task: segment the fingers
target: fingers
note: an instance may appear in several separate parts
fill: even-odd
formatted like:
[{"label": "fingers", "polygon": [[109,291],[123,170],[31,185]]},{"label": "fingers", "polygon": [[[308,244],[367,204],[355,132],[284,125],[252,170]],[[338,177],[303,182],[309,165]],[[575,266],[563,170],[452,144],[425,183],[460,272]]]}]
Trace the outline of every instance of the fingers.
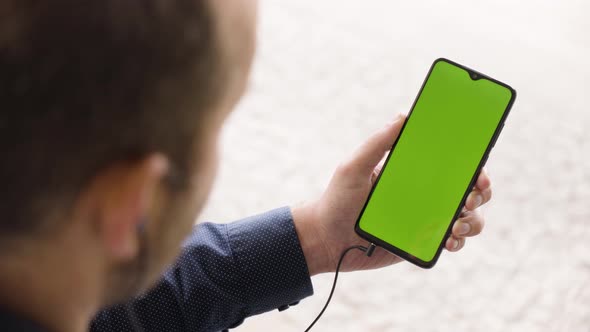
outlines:
[{"label": "fingers", "polygon": [[481,214],[476,209],[492,199],[491,181],[485,169],[482,169],[473,190],[469,195],[465,203],[464,209],[459,218],[452,227],[452,233],[447,240],[444,247],[449,251],[454,252],[461,250],[464,246],[466,241],[466,237],[470,237],[480,234],[483,229],[485,224],[485,220]]},{"label": "fingers", "polygon": [[469,195],[465,203],[465,209],[472,211],[491,200],[492,196],[491,181],[485,169],[482,169],[473,190]]},{"label": "fingers", "polygon": [[472,211],[476,209],[491,200],[492,196],[492,191],[489,187],[483,190],[475,189],[469,194],[467,199],[465,203],[465,208],[470,211]]},{"label": "fingers", "polygon": [[448,238],[446,242],[445,247],[448,251],[455,252],[460,250],[464,247],[465,243],[465,238],[457,238],[453,236],[452,236]]},{"label": "fingers", "polygon": [[488,189],[490,189],[491,185],[491,181],[488,174],[487,173],[486,168],[482,169],[476,183],[476,189],[478,189],[482,191]]},{"label": "fingers", "polygon": [[464,215],[457,220],[453,226],[451,236],[446,240],[445,247],[448,251],[455,252],[460,250],[465,246],[466,238],[480,234],[483,229],[485,224],[485,220],[479,211],[468,211],[462,214]]},{"label": "fingers", "polygon": [[353,175],[370,176],[379,162],[390,148],[394,141],[396,139],[405,120],[405,116],[399,113],[393,122],[373,135],[366,141],[365,141],[355,153],[350,161],[341,166],[341,170]]},{"label": "fingers", "polygon": [[477,235],[481,233],[485,225],[485,220],[482,214],[477,211],[470,211],[465,213],[462,217],[457,220],[453,226],[452,231],[452,235],[457,238],[464,237],[468,237]]}]

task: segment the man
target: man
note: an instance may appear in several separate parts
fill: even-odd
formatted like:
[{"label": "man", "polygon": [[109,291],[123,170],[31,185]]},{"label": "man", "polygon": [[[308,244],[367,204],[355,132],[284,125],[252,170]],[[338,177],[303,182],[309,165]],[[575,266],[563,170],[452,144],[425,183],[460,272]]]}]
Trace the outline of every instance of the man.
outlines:
[{"label": "man", "polygon": [[[277,308],[282,310],[313,293],[310,276],[333,271],[342,249],[363,242],[353,233],[353,225],[379,169],[380,162],[398,133],[405,117],[400,116],[368,139],[349,160],[340,164],[322,197],[299,206],[282,208],[227,225],[205,224],[194,228],[175,263],[159,276],[181,251],[180,242],[188,235],[209,194],[216,169],[216,147],[223,122],[245,90],[254,51],[256,6],[254,1],[138,0],[73,1],[4,0],[0,5],[0,150],[4,154],[0,175],[3,186],[0,227],[0,325],[3,331],[83,331],[89,328],[98,331],[218,331],[239,325],[246,317]],[[479,234],[485,222],[476,209],[491,198],[490,180],[482,173],[445,247],[452,252],[463,248],[465,237]],[[378,268],[400,262],[399,258],[378,249],[371,258],[353,252],[341,268],[346,271]]]}]

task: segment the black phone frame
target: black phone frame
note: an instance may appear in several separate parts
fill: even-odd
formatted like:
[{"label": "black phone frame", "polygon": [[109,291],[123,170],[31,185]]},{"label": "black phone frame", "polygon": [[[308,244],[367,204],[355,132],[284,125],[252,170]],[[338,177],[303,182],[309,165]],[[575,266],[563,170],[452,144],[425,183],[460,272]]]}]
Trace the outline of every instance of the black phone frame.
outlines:
[{"label": "black phone frame", "polygon": [[[394,142],[379,174],[374,183],[355,224],[354,231],[362,238],[392,253],[409,262],[422,268],[432,268],[436,263],[448,238],[451,234],[452,228],[455,222],[458,218],[469,194],[474,186],[481,171],[486,162],[493,147],[504,125],[504,123],[514,103],[516,96],[516,91],[510,86],[502,82],[480,73],[472,69],[445,58],[438,58],[433,62],[403,125],[398,136]],[[362,216],[380,179],[399,140],[411,115],[436,64],[441,61],[450,64],[466,71],[470,78],[474,80],[485,79],[509,89],[511,93],[511,98],[493,135],[468,186],[452,219],[434,257],[429,261],[424,261],[364,231],[359,227],[359,223]]]}]

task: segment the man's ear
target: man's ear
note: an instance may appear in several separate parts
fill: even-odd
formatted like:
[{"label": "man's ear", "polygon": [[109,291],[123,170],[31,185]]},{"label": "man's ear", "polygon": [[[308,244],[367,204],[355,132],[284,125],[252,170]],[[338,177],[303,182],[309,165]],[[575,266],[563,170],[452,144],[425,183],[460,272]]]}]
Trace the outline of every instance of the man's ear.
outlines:
[{"label": "man's ear", "polygon": [[162,155],[154,153],[134,162],[115,163],[98,174],[93,180],[86,193],[93,211],[95,226],[98,231],[100,244],[111,259],[123,261],[131,259],[137,255],[139,248],[138,228],[147,226],[142,223],[149,222],[152,212],[152,208],[161,180],[168,171],[168,159]]}]

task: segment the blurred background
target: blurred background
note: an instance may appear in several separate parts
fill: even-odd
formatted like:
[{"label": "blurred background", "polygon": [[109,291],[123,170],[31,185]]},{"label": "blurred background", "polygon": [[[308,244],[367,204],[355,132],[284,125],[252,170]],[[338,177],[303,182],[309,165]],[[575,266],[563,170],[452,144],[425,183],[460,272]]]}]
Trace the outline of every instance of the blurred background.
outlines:
[{"label": "blurred background", "polygon": [[[225,128],[220,176],[202,220],[226,222],[319,196],[337,164],[345,159],[363,140],[398,113],[408,111],[433,60],[443,56],[513,85],[519,95],[487,165],[494,186],[494,199],[484,210],[488,220],[484,234],[468,242],[466,248],[458,254],[443,253],[435,269],[423,270],[404,263],[381,270],[342,274],[332,303],[314,331],[590,331],[590,107],[590,1],[422,1],[262,0],[260,4],[259,47],[249,92]],[[328,273],[314,278],[315,295],[283,313],[275,312],[248,319],[237,331],[303,331],[324,305],[334,276]]]}]

